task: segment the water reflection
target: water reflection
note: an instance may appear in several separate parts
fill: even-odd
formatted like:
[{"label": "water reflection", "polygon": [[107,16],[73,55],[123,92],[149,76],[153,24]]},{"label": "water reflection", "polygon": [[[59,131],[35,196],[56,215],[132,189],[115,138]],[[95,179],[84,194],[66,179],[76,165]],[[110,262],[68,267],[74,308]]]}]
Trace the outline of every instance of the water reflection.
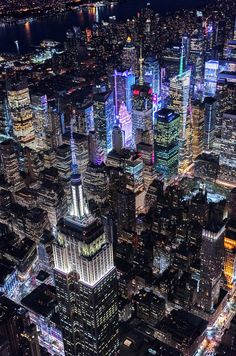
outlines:
[{"label": "water reflection", "polygon": [[[51,39],[57,41],[64,41],[67,30],[73,28],[73,26],[85,28],[90,27],[95,22],[100,22],[103,20],[108,20],[109,16],[116,16],[117,20],[120,21],[133,17],[140,9],[146,5],[147,0],[132,0],[130,1],[120,2],[116,4],[111,4],[110,6],[94,7],[79,9],[54,16],[50,16],[35,20],[31,23],[26,22],[25,24],[6,25],[5,27],[0,27],[0,52],[8,52],[15,53],[15,48],[14,41],[18,40],[20,44],[21,54],[32,50],[31,45],[37,45],[45,39]],[[173,9],[184,5],[189,6],[190,0],[168,0],[162,1],[152,0],[152,4],[156,11],[161,12],[161,11]],[[196,5],[200,0],[191,0],[192,6]],[[205,0],[206,2],[210,0]]]},{"label": "water reflection", "polygon": [[31,25],[29,21],[27,21],[24,25],[24,29],[26,37],[28,44],[31,44],[32,40]]}]

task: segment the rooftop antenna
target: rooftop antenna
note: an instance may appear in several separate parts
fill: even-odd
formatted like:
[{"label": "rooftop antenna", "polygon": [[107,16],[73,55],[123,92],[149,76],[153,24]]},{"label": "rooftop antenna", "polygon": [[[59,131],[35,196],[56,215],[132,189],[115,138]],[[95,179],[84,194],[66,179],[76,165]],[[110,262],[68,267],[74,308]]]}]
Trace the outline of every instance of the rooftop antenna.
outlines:
[{"label": "rooftop antenna", "polygon": [[144,84],[143,77],[143,65],[144,59],[142,53],[142,43],[141,41],[140,50],[139,65],[139,85],[143,85]]},{"label": "rooftop antenna", "polygon": [[72,171],[72,174],[75,175],[79,173],[77,161],[76,154],[76,149],[74,137],[74,127],[75,117],[75,113],[74,111],[72,117],[71,115],[70,126],[70,141],[71,151],[72,163],[71,167]]},{"label": "rooftop antenna", "polygon": [[180,64],[179,71],[179,75],[182,75],[183,74],[184,58],[184,50],[183,37],[182,39],[181,51]]}]

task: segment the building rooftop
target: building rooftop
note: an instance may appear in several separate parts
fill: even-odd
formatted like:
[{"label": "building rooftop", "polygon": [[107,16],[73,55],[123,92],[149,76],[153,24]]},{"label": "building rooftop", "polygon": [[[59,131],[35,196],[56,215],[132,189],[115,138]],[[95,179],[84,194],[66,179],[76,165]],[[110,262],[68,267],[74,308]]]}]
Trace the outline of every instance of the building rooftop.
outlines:
[{"label": "building rooftop", "polygon": [[21,304],[25,306],[28,309],[36,313],[45,317],[51,317],[55,312],[55,308],[57,304],[56,294],[56,290],[54,286],[49,285],[45,285],[44,283],[40,285],[29,294],[21,300]]}]

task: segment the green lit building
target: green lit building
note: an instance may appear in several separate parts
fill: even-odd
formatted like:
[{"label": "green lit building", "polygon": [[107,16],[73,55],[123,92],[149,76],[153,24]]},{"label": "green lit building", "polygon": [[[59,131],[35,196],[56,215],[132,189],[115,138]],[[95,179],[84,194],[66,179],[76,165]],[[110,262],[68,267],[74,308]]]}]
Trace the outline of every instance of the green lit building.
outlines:
[{"label": "green lit building", "polygon": [[179,124],[179,115],[172,110],[168,109],[162,109],[155,113],[154,124],[154,157],[155,167],[156,171],[160,177],[168,181],[177,174],[178,168],[178,146]]}]

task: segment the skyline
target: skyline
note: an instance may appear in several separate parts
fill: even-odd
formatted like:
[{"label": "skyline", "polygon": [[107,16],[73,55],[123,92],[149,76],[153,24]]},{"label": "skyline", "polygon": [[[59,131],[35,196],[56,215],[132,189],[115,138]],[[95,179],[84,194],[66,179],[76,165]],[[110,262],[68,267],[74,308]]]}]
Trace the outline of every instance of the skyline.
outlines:
[{"label": "skyline", "polygon": [[[0,143],[0,356],[13,356],[235,356],[236,350],[236,41],[236,7],[233,0],[217,0],[201,7],[185,8],[186,0],[178,1],[180,10],[164,12],[170,2],[159,4],[161,11],[156,12],[149,3],[124,1],[109,3],[105,0],[76,5],[62,0],[36,2],[29,11],[29,0],[19,3],[12,0],[0,9],[9,15],[1,18],[0,41]],[[13,52],[1,51],[2,47]]]}]

